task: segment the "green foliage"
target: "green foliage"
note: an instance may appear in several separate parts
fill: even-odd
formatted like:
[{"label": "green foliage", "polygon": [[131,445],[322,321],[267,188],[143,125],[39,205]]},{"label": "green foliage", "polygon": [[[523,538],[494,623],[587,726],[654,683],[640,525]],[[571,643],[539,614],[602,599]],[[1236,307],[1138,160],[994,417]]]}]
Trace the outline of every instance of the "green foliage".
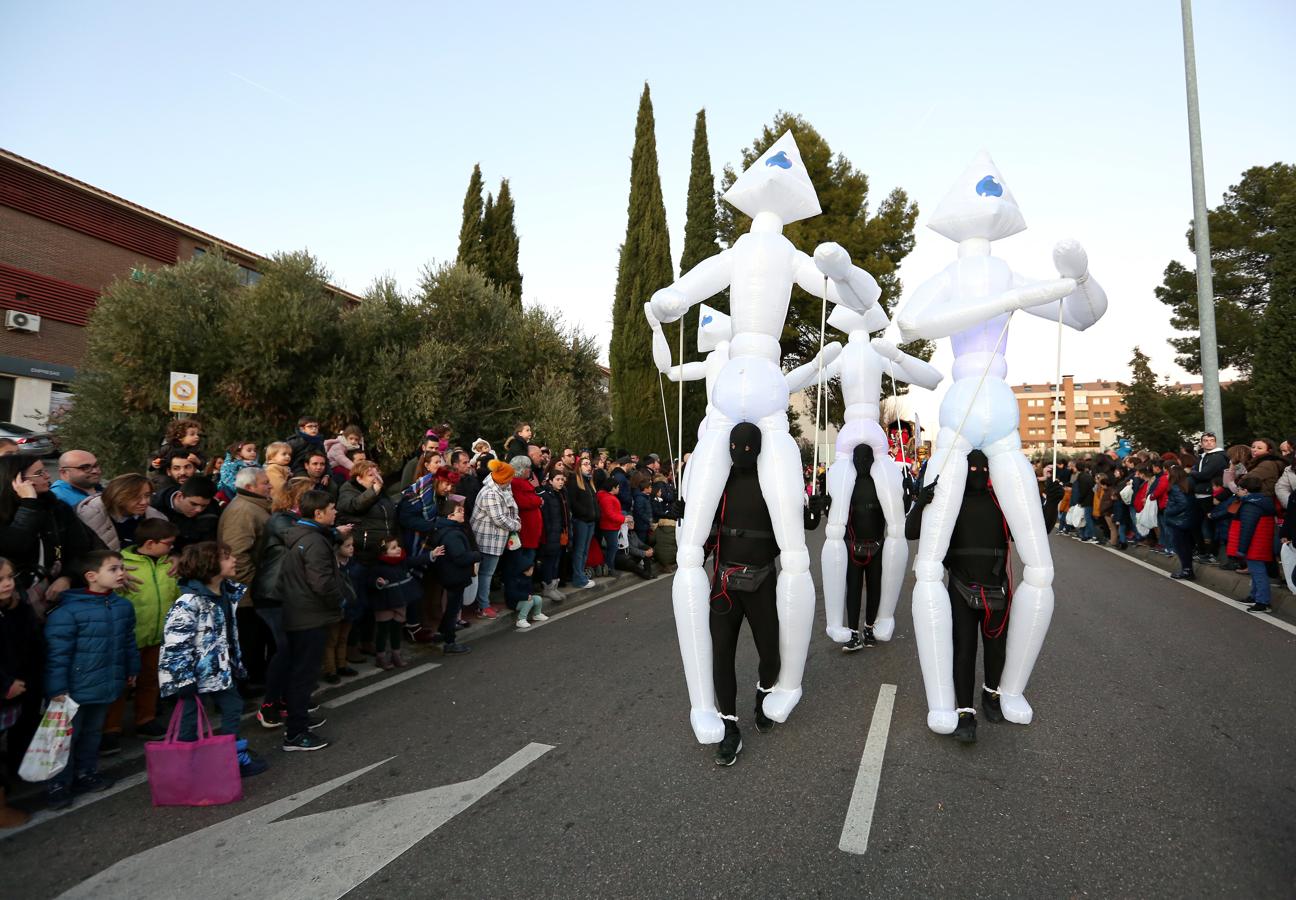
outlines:
[{"label": "green foliage", "polygon": [[1245,400],[1251,432],[1247,438],[1259,435],[1280,441],[1296,430],[1296,387],[1291,374],[1296,355],[1296,190],[1289,190],[1275,203],[1270,248],[1268,301],[1257,331],[1256,350]]},{"label": "green foliage", "polygon": [[[1291,231],[1291,222],[1280,223],[1277,210],[1283,198],[1296,194],[1296,166],[1276,162],[1268,167],[1253,167],[1244,172],[1240,182],[1227,191],[1221,204],[1208,212],[1219,363],[1221,369],[1235,367],[1245,375],[1251,372],[1261,334],[1264,312],[1270,301],[1276,251],[1284,230]],[[1171,324],[1177,330],[1192,333],[1169,341],[1178,352],[1177,363],[1190,371],[1200,373],[1198,298],[1195,271],[1173,261],[1166,267],[1162,284],[1155,289],[1156,297],[1172,309]],[[1190,225],[1187,235],[1189,248],[1195,248],[1194,228]]]},{"label": "green foliage", "polygon": [[481,269],[485,267],[486,252],[482,239],[483,217],[484,209],[482,197],[483,180],[479,164],[475,163],[463,204],[463,214],[458,247],[457,262]]},{"label": "green foliage", "polygon": [[239,287],[237,267],[213,254],[153,272],[145,280],[118,280],[101,299],[88,327],[89,350],[75,401],[61,430],[66,445],[95,451],[110,474],[139,469],[160,440],[167,420],[166,397],[169,370],[196,372],[200,379],[200,416],[207,430],[206,446],[213,455],[235,439],[252,439],[261,444],[290,435],[303,411],[320,416],[329,431],[354,422],[365,428],[370,448],[382,464],[391,467],[410,452],[428,425],[448,420],[465,443],[479,435],[496,442],[507,436],[518,415],[533,417],[542,441],[549,421],[537,414],[537,391],[549,387],[567,415],[552,422],[570,441],[595,444],[609,431],[607,399],[593,341],[537,308],[520,314],[513,296],[493,285],[477,270],[461,264],[425,270],[414,300],[402,296],[390,278],[376,281],[360,304],[346,305],[327,286],[327,273],[306,253],[270,259],[257,286]]},{"label": "green foliage", "polygon": [[1201,430],[1202,410],[1200,398],[1158,382],[1147,355],[1135,346],[1131,365],[1133,376],[1130,383],[1120,385],[1126,409],[1112,422],[1119,434],[1129,439],[1135,447],[1160,452],[1178,449],[1180,440]]},{"label": "green foliage", "polygon": [[613,327],[609,353],[614,433],[616,443],[641,454],[667,451],[666,436],[659,410],[657,371],[651,356],[651,331],[641,308],[654,292],[670,284],[674,277],[656,152],[653,113],[649,88],[646,83],[639,104],[632,161],[626,237],[621,248],[613,310]]},{"label": "green foliage", "polygon": [[519,269],[519,242],[514,220],[514,203],[507,178],[502,179],[498,194],[486,208],[483,215],[482,236],[484,251],[483,271],[492,282],[515,297],[515,306],[520,309],[522,305],[522,276]]}]

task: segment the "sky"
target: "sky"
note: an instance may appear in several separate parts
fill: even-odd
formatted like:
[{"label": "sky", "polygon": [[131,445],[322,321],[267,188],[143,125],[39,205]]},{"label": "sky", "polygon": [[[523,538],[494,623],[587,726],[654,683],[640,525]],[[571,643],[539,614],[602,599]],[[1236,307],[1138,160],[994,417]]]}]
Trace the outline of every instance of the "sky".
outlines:
[{"label": "sky", "polygon": [[[552,308],[608,345],[619,244],[624,238],[635,115],[643,83],[651,84],[661,178],[676,265],[681,250],[694,114],[705,107],[716,179],[781,109],[801,115],[869,177],[872,202],[901,186],[920,207],[916,247],[900,268],[906,294],[955,258],[955,245],[924,227],[928,214],[979,149],[989,151],[1025,213],[1028,231],[996,244],[995,251],[1025,276],[1051,277],[1051,246],[1061,238],[1079,239],[1110,302],[1108,314],[1090,330],[1064,336],[1062,369],[1079,380],[1124,379],[1135,343],[1149,353],[1158,372],[1177,381],[1194,379],[1174,365],[1168,310],[1152,294],[1169,260],[1192,263],[1184,235],[1192,215],[1180,8],[1173,0],[1072,4],[923,2],[560,4],[507,3],[120,3],[0,0],[0,146],[259,253],[308,249],[322,260],[336,284],[358,293],[385,274],[412,291],[424,266],[454,259],[467,179],[478,162],[491,189],[507,176],[515,199],[525,302]],[[1295,161],[1296,5],[1288,0],[1198,1],[1194,17],[1208,203],[1213,207],[1250,166]],[[1010,384],[1054,380],[1056,325],[1016,316],[1007,351]],[[932,362],[948,372],[949,349],[941,347]]]}]

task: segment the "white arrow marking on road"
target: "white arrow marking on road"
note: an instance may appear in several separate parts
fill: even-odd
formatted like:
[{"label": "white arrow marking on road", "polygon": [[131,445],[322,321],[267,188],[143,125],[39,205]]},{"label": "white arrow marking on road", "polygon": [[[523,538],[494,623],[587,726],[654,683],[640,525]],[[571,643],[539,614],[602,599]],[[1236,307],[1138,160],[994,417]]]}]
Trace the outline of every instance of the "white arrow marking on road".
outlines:
[{"label": "white arrow marking on road", "polygon": [[875,806],[896,691],[896,685],[881,684],[870,728],[838,848],[849,853],[863,855],[867,849]]},{"label": "white arrow marking on road", "polygon": [[101,900],[183,896],[190,900],[249,898],[265,900],[337,900],[389,864],[393,860],[554,747],[533,742],[476,779],[283,821],[275,821],[382,765],[391,758],[153,848],[119,862],[61,896]]}]

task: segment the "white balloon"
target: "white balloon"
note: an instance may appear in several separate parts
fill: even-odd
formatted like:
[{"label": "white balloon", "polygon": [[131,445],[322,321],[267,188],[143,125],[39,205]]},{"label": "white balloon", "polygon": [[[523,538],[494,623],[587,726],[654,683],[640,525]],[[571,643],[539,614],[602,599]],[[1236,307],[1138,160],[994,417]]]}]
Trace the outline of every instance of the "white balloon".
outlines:
[{"label": "white balloon", "polygon": [[1012,313],[1019,309],[1084,331],[1104,314],[1108,301],[1101,287],[1088,275],[1086,255],[1076,242],[1062,242],[1054,252],[1059,278],[1036,282],[1018,275],[1003,261],[991,255],[991,242],[1024,230],[1025,221],[999,170],[984,152],[978,155],[938,206],[928,227],[959,243],[958,259],[917,289],[898,311],[897,322],[903,339],[951,337],[954,358],[952,383],[940,407],[940,431],[926,471],[928,480],[939,478],[933,502],[925,509],[914,567],[916,578],[912,607],[916,639],[929,709],[928,726],[937,733],[951,733],[957,725],[953,684],[951,610],[942,580],[943,564],[964,490],[967,452],[978,447],[988,456],[991,482],[1026,570],[1014,595],[1007,640],[1005,668],[998,687],[1005,719],[1027,725],[1034,713],[1023,695],[1050,623],[1054,603],[1052,563],[1033,471],[1020,449],[1017,400],[1005,381],[1007,334]]}]

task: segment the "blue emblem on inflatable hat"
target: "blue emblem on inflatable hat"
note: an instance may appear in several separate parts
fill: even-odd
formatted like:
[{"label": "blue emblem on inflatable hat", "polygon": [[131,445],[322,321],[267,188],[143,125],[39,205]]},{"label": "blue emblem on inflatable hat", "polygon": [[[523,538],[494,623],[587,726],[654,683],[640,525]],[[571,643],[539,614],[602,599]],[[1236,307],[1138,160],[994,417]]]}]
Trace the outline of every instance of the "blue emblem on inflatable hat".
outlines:
[{"label": "blue emblem on inflatable hat", "polygon": [[732,335],[732,327],[730,317],[705,304],[700,304],[699,309],[699,326],[697,334],[697,347],[699,353],[708,353],[716,349],[719,344],[729,340]]},{"label": "blue emblem on inflatable hat", "polygon": [[1025,230],[1026,223],[1011,191],[997,167],[985,151],[981,151],[938,204],[926,226],[955,242],[975,238],[999,240]]},{"label": "blue emblem on inflatable hat", "polygon": [[762,212],[773,213],[785,224],[818,215],[822,211],[815,191],[791,132],[785,133],[746,169],[724,195],[723,199],[735,208],[753,218]]}]

